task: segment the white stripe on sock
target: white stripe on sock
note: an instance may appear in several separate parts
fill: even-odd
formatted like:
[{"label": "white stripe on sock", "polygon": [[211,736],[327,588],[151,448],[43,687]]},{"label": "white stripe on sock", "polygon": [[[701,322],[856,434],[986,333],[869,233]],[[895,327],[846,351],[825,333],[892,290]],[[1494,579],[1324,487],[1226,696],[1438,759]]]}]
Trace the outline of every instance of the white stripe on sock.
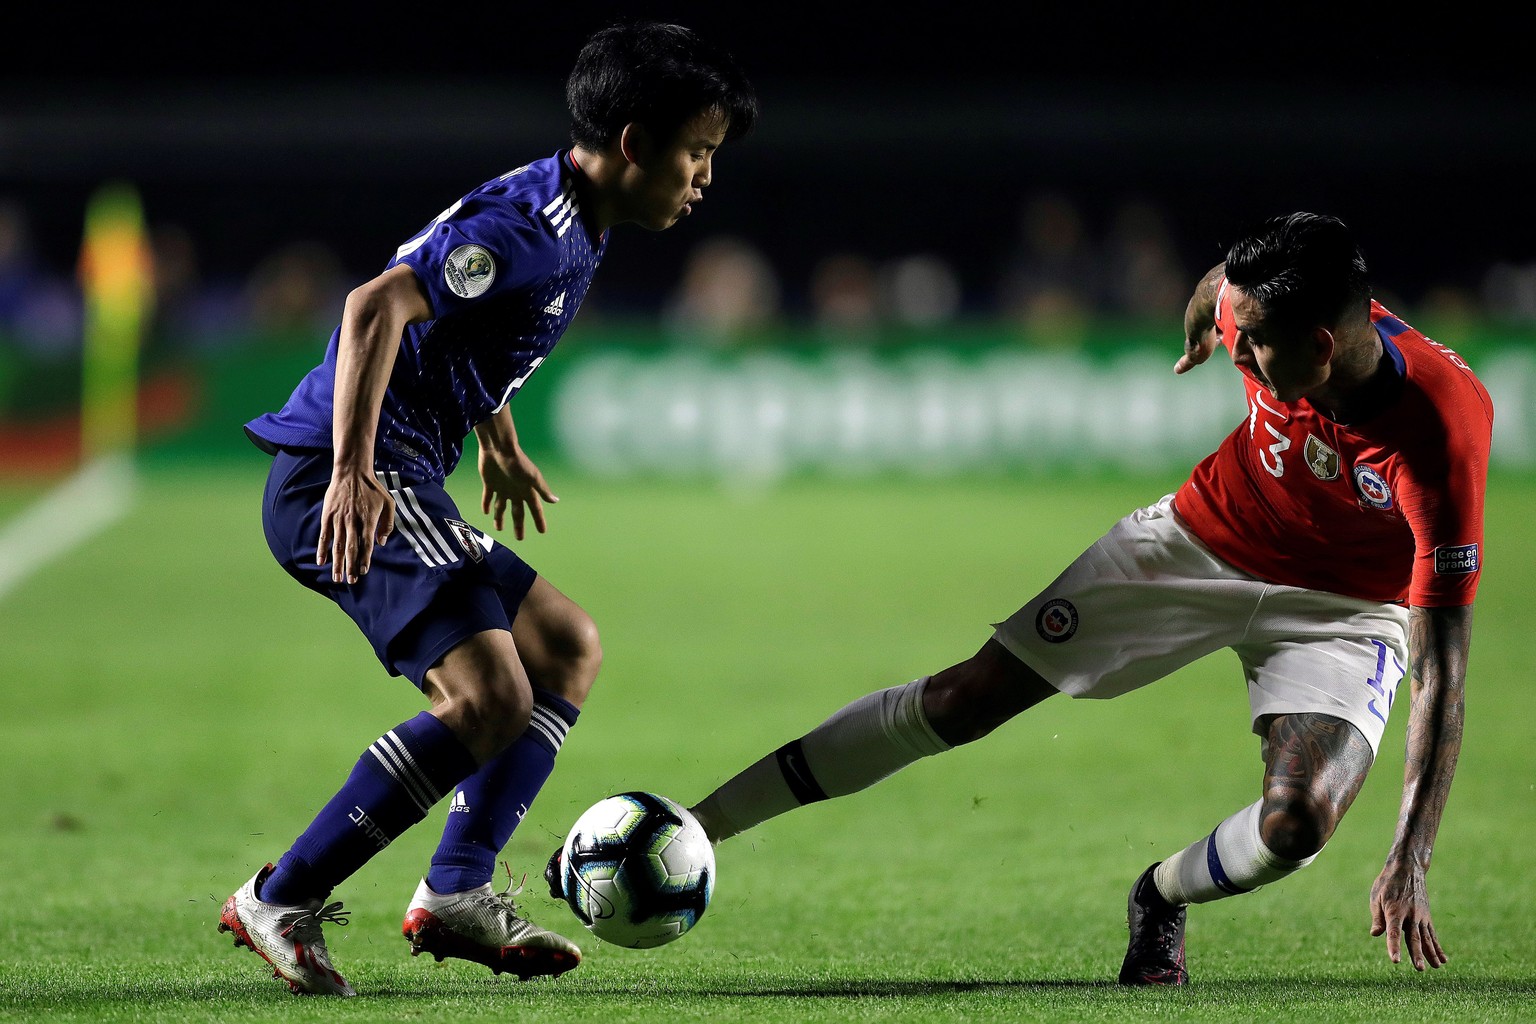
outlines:
[{"label": "white stripe on sock", "polygon": [[432,789],[403,748],[392,730],[368,748],[396,781],[397,780],[420,809],[426,813],[437,800],[432,794]]},{"label": "white stripe on sock", "polygon": [[562,745],[569,731],[570,726],[560,716],[546,708],[536,704],[532,709],[530,720],[530,725],[538,725],[544,732],[550,736],[557,749]]}]

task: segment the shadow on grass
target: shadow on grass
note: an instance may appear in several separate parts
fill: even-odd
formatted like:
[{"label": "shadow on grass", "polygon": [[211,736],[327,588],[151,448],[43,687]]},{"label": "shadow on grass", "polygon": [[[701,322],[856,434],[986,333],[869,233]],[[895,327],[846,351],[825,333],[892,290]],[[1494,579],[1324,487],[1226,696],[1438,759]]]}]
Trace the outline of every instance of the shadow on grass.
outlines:
[{"label": "shadow on grass", "polygon": [[[1109,992],[1122,992],[1126,1001],[1174,999],[1188,1007],[1234,1005],[1268,1006],[1370,999],[1380,1005],[1411,1004],[1428,996],[1440,1001],[1484,1000],[1491,1006],[1520,1004],[1536,998],[1536,978],[1460,978],[1428,975],[1350,979],[1282,978],[1228,978],[1195,983],[1183,989],[1130,989],[1109,980],[1007,978],[946,980],[769,977],[730,979],[701,977],[689,983],[650,979],[636,982],[617,978],[544,980],[527,982],[478,976],[441,978],[426,984],[402,984],[397,977],[354,978],[362,998],[347,1004],[427,1002],[431,1003],[489,996],[513,1003],[538,1002],[552,1009],[621,998],[631,1007],[698,1000],[924,1000],[976,995],[1029,1002],[1034,994],[1056,1003],[1077,993],[1100,1000]],[[105,986],[101,980],[71,979],[55,976],[45,979],[13,979],[0,989],[0,1009],[47,1008],[55,1012],[133,1003],[145,1008],[207,1004],[212,1000],[227,1011],[295,1000],[271,978],[186,977],[143,980],[117,979]],[[331,1000],[298,999],[298,1004],[329,1004]]]},{"label": "shadow on grass", "polygon": [[[1171,997],[1195,1003],[1251,1002],[1262,1006],[1359,998],[1420,1000],[1428,996],[1453,999],[1521,1000],[1536,997],[1536,979],[1456,978],[1438,974],[1351,979],[1283,978],[1230,978],[1199,981],[1182,989],[1126,987],[1108,979],[1035,979],[1005,978],[952,980],[936,979],[762,978],[724,979],[700,978],[692,982],[654,981],[626,982],[622,979],[575,979],[527,984],[484,980],[486,986],[504,985],[509,996],[527,995],[554,1003],[621,997],[630,1001],[668,1001],[700,998],[752,1000],[849,999],[918,999],[990,994],[1010,999],[1036,994],[1057,1000],[1079,993],[1098,999],[1111,992],[1123,993],[1126,999]],[[430,998],[435,994],[414,986],[395,986],[386,983],[364,994],[386,998]]]}]

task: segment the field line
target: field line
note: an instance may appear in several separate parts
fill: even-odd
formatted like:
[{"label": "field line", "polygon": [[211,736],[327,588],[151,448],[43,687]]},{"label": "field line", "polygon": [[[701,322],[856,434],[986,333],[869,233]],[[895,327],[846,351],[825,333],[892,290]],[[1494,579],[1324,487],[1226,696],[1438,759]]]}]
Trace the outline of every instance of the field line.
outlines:
[{"label": "field line", "polygon": [[136,477],[132,458],[126,455],[105,456],[84,467],[10,521],[0,526],[0,601],[50,561],[74,549],[122,518],[133,504],[136,491]]}]

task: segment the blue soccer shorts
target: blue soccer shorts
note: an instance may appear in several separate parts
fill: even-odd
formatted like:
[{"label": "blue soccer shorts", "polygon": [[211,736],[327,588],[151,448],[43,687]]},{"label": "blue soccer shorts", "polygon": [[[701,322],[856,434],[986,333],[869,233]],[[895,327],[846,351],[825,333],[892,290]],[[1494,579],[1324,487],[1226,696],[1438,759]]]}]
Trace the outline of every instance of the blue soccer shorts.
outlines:
[{"label": "blue soccer shorts", "polygon": [[467,523],[441,484],[430,480],[413,480],[393,471],[378,474],[395,504],[394,531],[384,544],[374,548],[370,570],[352,585],[332,581],[330,564],[316,565],[322,506],[331,477],[333,456],[329,449],[281,450],[275,454],[263,497],[263,525],[269,547],[280,566],[304,586],[331,599],[353,619],[390,675],[403,675],[422,689],[427,672],[460,642],[480,632],[496,629],[508,630],[537,575],[533,569],[508,548]]}]

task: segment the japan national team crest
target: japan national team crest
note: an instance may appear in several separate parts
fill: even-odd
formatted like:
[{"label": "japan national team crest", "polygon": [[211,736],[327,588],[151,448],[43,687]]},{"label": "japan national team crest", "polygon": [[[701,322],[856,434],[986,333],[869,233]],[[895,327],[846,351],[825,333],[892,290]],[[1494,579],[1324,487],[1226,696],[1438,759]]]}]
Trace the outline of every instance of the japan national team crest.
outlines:
[{"label": "japan national team crest", "polygon": [[463,298],[474,298],[484,293],[494,281],[496,274],[495,261],[489,252],[479,245],[467,244],[458,247],[451,252],[444,263],[445,282],[453,293]]},{"label": "japan national team crest", "polygon": [[462,521],[444,518],[444,522],[471,560],[477,563],[482,562],[494,542],[487,536]]},{"label": "japan national team crest", "polygon": [[1370,466],[1356,465],[1353,471],[1355,487],[1360,500],[1371,507],[1382,510],[1390,509],[1393,504],[1393,498],[1388,484],[1380,472]]},{"label": "japan national team crest", "polygon": [[1340,475],[1340,459],[1338,453],[1325,444],[1313,434],[1309,433],[1304,448],[1304,456],[1307,464],[1313,473],[1319,480],[1326,481],[1337,479]]},{"label": "japan national team crest", "polygon": [[1076,632],[1079,620],[1077,609],[1071,602],[1064,599],[1052,599],[1043,605],[1036,618],[1036,629],[1041,638],[1050,643],[1061,643],[1070,639]]}]

